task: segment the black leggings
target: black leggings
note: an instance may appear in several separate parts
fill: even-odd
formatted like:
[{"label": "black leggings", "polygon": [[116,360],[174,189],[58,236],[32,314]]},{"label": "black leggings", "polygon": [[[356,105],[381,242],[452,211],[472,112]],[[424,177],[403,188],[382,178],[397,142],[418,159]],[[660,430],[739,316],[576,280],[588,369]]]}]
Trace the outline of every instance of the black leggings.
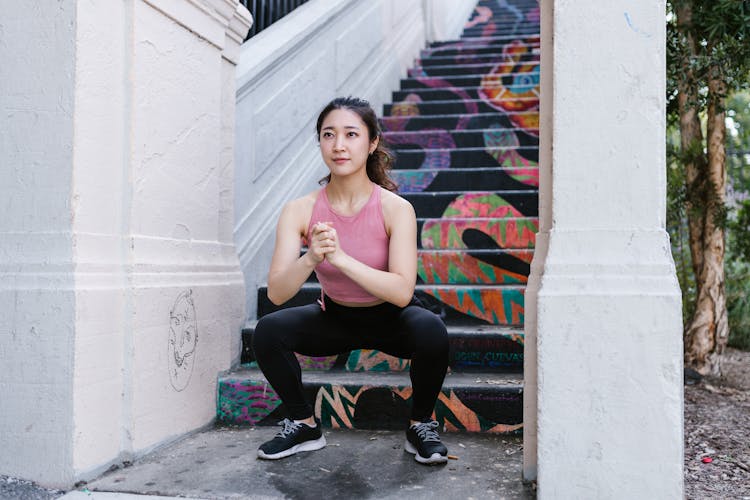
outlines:
[{"label": "black leggings", "polygon": [[447,370],[449,343],[445,325],[437,315],[421,307],[416,298],[405,309],[386,302],[372,307],[344,307],[325,297],[325,310],[316,304],[283,309],[262,317],[257,324],[253,338],[253,346],[258,364],[270,384],[287,407],[291,418],[301,421],[313,415],[313,409],[304,396],[299,363],[294,353],[310,356],[329,356],[356,349],[376,349],[396,357],[411,359],[410,376],[413,390],[411,419],[425,421],[431,416]]}]

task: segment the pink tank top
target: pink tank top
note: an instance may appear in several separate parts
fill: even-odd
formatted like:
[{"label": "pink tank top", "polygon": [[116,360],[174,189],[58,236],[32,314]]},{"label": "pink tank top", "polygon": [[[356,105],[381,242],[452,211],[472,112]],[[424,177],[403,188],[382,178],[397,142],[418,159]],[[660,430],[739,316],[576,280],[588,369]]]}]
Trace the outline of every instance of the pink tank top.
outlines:
[{"label": "pink tank top", "polygon": [[[332,210],[324,187],[319,192],[314,205],[307,234],[309,240],[313,225],[318,222],[332,222],[337,234],[341,249],[351,257],[375,269],[386,271],[388,267],[389,238],[386,232],[381,203],[381,187],[373,183],[372,195],[361,210],[353,216],[342,216]],[[345,302],[377,302],[377,297],[373,296],[325,260],[316,266],[315,271],[324,293],[335,300]]]}]

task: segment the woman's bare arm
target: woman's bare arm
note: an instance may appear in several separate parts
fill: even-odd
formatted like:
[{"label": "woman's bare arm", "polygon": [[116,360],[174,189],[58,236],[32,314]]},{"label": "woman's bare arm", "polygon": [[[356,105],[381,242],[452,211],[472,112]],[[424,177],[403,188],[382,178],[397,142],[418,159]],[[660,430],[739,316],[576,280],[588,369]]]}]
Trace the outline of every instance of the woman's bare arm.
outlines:
[{"label": "woman's bare arm", "polygon": [[275,247],[268,277],[268,297],[275,305],[280,305],[293,297],[300,289],[312,272],[317,264],[323,259],[323,254],[319,252],[318,256],[311,250],[300,256],[301,244],[301,239],[306,229],[305,224],[307,212],[311,212],[311,202],[304,197],[287,203],[282,210],[277,226]]}]

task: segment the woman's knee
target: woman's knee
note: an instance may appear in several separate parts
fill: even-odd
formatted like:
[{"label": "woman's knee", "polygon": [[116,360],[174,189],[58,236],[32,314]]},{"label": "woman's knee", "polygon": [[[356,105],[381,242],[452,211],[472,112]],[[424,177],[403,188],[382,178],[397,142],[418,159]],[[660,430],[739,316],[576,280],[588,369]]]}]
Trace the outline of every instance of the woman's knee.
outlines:
[{"label": "woman's knee", "polygon": [[415,311],[410,311],[410,316],[408,322],[416,345],[420,347],[428,349],[434,352],[448,352],[449,344],[447,329],[443,321],[435,314],[425,309],[415,307]]},{"label": "woman's knee", "polygon": [[265,352],[279,348],[283,333],[282,319],[278,313],[283,311],[278,311],[264,316],[260,318],[255,327],[252,338],[252,347],[256,354]]}]

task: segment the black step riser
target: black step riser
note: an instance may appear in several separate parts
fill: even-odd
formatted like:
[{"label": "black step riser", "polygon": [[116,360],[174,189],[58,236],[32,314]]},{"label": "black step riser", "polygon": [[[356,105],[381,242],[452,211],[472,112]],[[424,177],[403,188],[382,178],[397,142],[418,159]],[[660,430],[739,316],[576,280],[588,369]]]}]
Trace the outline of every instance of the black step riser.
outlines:
[{"label": "black step riser", "polygon": [[[504,57],[502,49],[496,46],[484,47],[452,47],[448,46],[432,49],[421,49],[419,57],[423,59],[434,57],[451,57],[455,58],[489,56]],[[538,46],[532,45],[524,45],[527,49],[525,55],[540,57],[541,52]]]},{"label": "black step riser", "polygon": [[393,116],[381,118],[381,126],[384,132],[418,131],[427,129],[460,130],[485,130],[499,127],[510,129],[517,128],[510,119],[538,119],[538,111],[515,113],[511,112],[502,114],[496,113],[490,113],[479,115],[438,115],[425,117],[421,116]]},{"label": "black step riser", "polygon": [[504,23],[500,24],[495,23],[463,30],[461,34],[460,38],[466,41],[476,38],[498,35],[511,35],[520,36],[532,35],[540,33],[540,26],[537,24],[522,24]]},{"label": "black step riser", "polygon": [[507,35],[495,35],[484,37],[475,37],[462,40],[451,40],[431,43],[428,49],[438,49],[446,47],[452,48],[460,46],[465,50],[476,48],[495,47],[501,48],[506,45],[518,41],[532,47],[539,47],[541,42],[541,37],[538,35],[525,35],[521,36],[509,34]]},{"label": "black step riser", "polygon": [[[400,150],[408,145],[421,149],[448,148],[484,148],[486,144],[486,137],[494,135],[495,131],[490,130],[486,131],[462,131],[458,132],[436,131],[412,132],[388,132],[384,138],[387,144],[393,149]],[[531,135],[538,132],[534,130],[529,130],[530,134],[522,130],[511,130],[502,132],[513,134],[518,145],[524,147],[538,147],[539,139],[536,135]]]},{"label": "black step riser", "polygon": [[[404,193],[403,197],[409,201],[414,207],[418,218],[440,218],[448,206],[459,197],[461,193],[429,192],[423,192],[421,193]],[[538,191],[534,190],[528,190],[517,192],[498,192],[497,195],[501,197],[518,210],[526,217],[538,217]]]},{"label": "black step riser", "polygon": [[[476,100],[481,100],[485,99],[484,92],[494,92],[498,87],[488,87],[483,90],[481,87],[463,88],[459,89],[433,88],[429,87],[415,88],[391,93],[393,101],[399,103],[418,95],[421,102],[447,101],[467,99]],[[518,97],[526,98],[531,97],[526,93],[529,87],[526,85],[505,85],[506,95],[503,96],[503,100],[507,101],[512,100],[515,95],[522,94]]]},{"label": "black step riser", "polygon": [[[408,77],[429,77],[452,76],[459,76],[468,74],[487,75],[495,68],[496,64],[485,64],[483,65],[440,66],[420,67],[410,68],[407,72]],[[513,73],[511,74],[503,74],[503,78],[511,78],[515,75],[522,75],[525,73]],[[530,65],[535,63],[526,63]]]},{"label": "black step riser", "polygon": [[[435,89],[446,87],[467,88],[480,88],[482,85],[482,80],[486,75],[476,74],[478,75],[470,75],[439,77],[423,76],[405,79],[401,79],[401,91],[406,91],[412,89],[430,88]],[[503,75],[512,78],[515,76],[521,76],[518,74]],[[512,85],[512,81],[507,84]]]},{"label": "black step riser", "polygon": [[540,54],[528,53],[517,56],[512,59],[508,55],[498,54],[462,55],[460,56],[438,55],[433,54],[422,58],[416,61],[416,66],[421,67],[459,65],[467,64],[471,65],[482,64],[493,64],[506,63],[511,61],[516,62],[540,62]]},{"label": "black step riser", "polygon": [[[470,191],[479,191],[483,190],[494,191],[508,191],[528,189],[533,186],[515,179],[511,174],[518,176],[518,172],[498,168],[496,169],[486,169],[479,171],[467,171],[467,169],[451,169],[428,173],[432,179],[427,186],[418,191],[423,192],[432,192],[453,191],[457,189],[462,189]],[[401,187],[410,185],[408,176],[425,175],[420,171],[410,171],[403,173],[399,170],[394,172],[392,176],[397,183]],[[411,190],[399,189],[403,193],[413,191]],[[539,169],[530,169],[537,171]]]},{"label": "black step riser", "polygon": [[[410,104],[421,116],[430,115],[463,114],[470,114],[499,112],[499,111],[483,101],[471,101],[467,102],[459,101],[445,101],[441,102],[429,102]],[[538,99],[531,98],[529,99],[517,99],[512,101],[514,108],[521,106],[528,108],[524,110],[535,109],[538,107]],[[393,104],[386,104],[384,107],[384,113],[389,117],[393,110]],[[511,106],[511,100],[507,106]],[[519,111],[517,109],[512,110]]]},{"label": "black step riser", "polygon": [[[449,367],[452,371],[463,372],[510,373],[521,373],[523,369],[523,344],[512,340],[508,337],[497,335],[483,335],[454,333],[449,335],[450,348],[449,353]],[[252,337],[254,333],[254,327],[242,329],[242,344],[241,364],[251,363],[256,360],[252,347]],[[350,360],[351,350],[338,355],[330,370],[341,371],[346,371],[351,368]],[[377,369],[372,371],[385,371]]]},{"label": "black step riser", "polygon": [[499,148],[492,150],[496,156],[511,157],[507,163],[499,163],[495,157],[483,149],[465,150],[442,150],[438,151],[432,150],[396,150],[396,168],[403,169],[416,169],[427,168],[431,169],[448,168],[476,168],[498,166],[537,166],[538,160],[538,147],[531,146],[527,147]]},{"label": "black step riser", "polygon": [[[478,432],[519,432],[523,418],[523,392],[521,384],[501,386],[483,384],[476,387],[451,387],[447,379],[442,390],[441,401],[450,401],[457,398],[460,402],[455,408],[446,408],[443,403],[438,403],[435,410],[437,420],[451,430]],[[356,403],[343,411],[352,415],[348,416],[336,415],[328,403],[319,416],[323,427],[349,427],[357,429],[402,430],[410,415],[411,398],[401,398],[401,386],[408,381],[403,381],[396,387],[363,385],[369,381],[347,383],[343,386],[319,381],[310,381],[303,377],[303,390],[306,400],[315,401],[324,393],[330,399],[332,392],[344,391],[346,400],[353,394],[357,394]],[[265,401],[259,401],[262,408],[257,409],[248,405],[248,395],[254,402],[256,396],[267,397],[266,391],[276,396],[258,373],[256,379],[233,380],[227,377],[220,380],[220,406],[217,416],[218,423],[236,426],[245,425],[260,426],[275,425],[290,414],[283,403],[270,409]],[[237,389],[226,385],[240,385],[241,394],[236,394]],[[480,425],[460,421],[470,415],[469,420]]]},{"label": "black step riser", "polygon": [[470,43],[451,43],[431,46],[420,51],[421,56],[434,54],[447,55],[452,53],[444,51],[456,51],[455,54],[503,54],[507,49],[514,48],[512,49],[525,48],[524,53],[528,53],[541,54],[541,45],[537,42],[530,42],[517,38],[510,38],[505,40],[499,40],[495,41],[491,40],[475,39],[477,41]]}]

